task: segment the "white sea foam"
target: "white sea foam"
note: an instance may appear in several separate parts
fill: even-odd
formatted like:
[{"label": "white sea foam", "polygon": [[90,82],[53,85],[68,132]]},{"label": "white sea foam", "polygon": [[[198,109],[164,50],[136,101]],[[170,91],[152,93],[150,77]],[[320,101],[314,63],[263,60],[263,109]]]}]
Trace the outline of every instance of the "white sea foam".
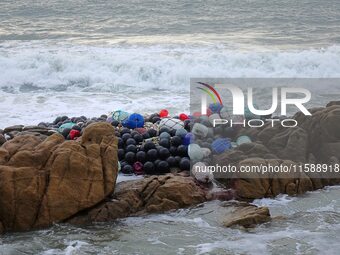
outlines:
[{"label": "white sea foam", "polygon": [[185,216],[180,216],[180,214],[176,213],[172,214],[160,214],[142,218],[140,217],[130,217],[122,221],[128,224],[132,224],[132,223],[136,225],[154,222],[159,222],[167,224],[193,224],[198,227],[201,228],[212,228],[209,223],[202,218],[201,217],[189,218]]},{"label": "white sea foam", "polygon": [[111,48],[76,46],[63,47],[43,45],[20,46],[7,48],[0,50],[0,87],[8,91],[21,91],[47,89],[77,91],[114,92],[129,86],[140,89],[172,89],[176,91],[187,90],[189,77],[326,77],[338,77],[340,72],[340,46],[334,46],[323,49],[318,49],[287,51],[255,51],[243,52],[221,47],[159,46],[144,46],[126,47],[116,46]]},{"label": "white sea foam", "polygon": [[291,202],[296,200],[296,197],[292,197],[287,195],[288,194],[281,194],[274,198],[268,198],[256,199],[251,203],[258,206],[269,206],[286,205]]},{"label": "white sea foam", "polygon": [[[0,128],[14,124],[36,124],[41,121],[52,121],[57,115],[80,116],[78,115],[95,116],[117,109],[132,111],[152,112],[158,111],[160,107],[168,107],[173,114],[181,112],[189,112],[189,78],[195,77],[338,77],[340,73],[340,46],[334,46],[323,49],[295,50],[285,51],[274,50],[244,51],[232,50],[224,46],[165,45],[143,46],[114,46],[110,47],[62,45],[39,42],[34,44],[30,43],[23,43],[11,44],[0,48]],[[328,93],[332,88],[327,88]]]},{"label": "white sea foam", "polygon": [[75,240],[77,241],[72,241],[66,242],[67,247],[64,249],[51,249],[46,251],[41,254],[44,255],[58,255],[56,254],[65,255],[70,255],[81,254],[80,250],[82,246],[89,245],[89,244],[83,241]]}]

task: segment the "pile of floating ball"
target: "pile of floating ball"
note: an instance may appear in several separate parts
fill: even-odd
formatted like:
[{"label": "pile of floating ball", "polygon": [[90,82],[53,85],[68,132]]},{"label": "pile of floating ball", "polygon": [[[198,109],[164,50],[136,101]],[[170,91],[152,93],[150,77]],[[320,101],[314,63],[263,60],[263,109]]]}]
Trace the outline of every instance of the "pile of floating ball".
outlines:
[{"label": "pile of floating ball", "polygon": [[[188,130],[184,129],[184,125],[182,121],[176,118],[169,118],[167,110],[163,109],[159,114],[153,114],[142,119],[138,114],[131,114],[125,122],[130,122],[132,117],[132,123],[128,124],[121,123],[123,127],[118,127],[119,132],[118,135],[118,157],[120,164],[122,173],[127,174],[160,174],[169,173],[172,168],[176,168],[182,171],[186,171],[190,170],[190,160],[188,156],[188,146],[183,144],[184,137],[188,134]],[[152,128],[144,128],[147,126],[155,127],[149,123],[157,123],[158,129]],[[143,125],[135,125],[143,122]]]},{"label": "pile of floating ball", "polygon": [[[238,127],[231,127],[227,125],[221,125],[214,127],[214,119],[229,117],[230,113],[226,107],[219,104],[210,104],[207,110],[208,114],[204,115],[198,112],[191,115],[183,113],[173,116],[170,115],[168,109],[163,109],[157,113],[144,116],[138,113],[129,113],[121,110],[115,111],[111,114],[89,119],[83,116],[70,118],[63,116],[57,118],[51,125],[68,140],[74,140],[81,136],[84,128],[92,123],[101,121],[111,123],[115,130],[115,133],[118,138],[118,150],[119,168],[122,173],[127,174],[146,174],[150,175],[155,174],[164,174],[173,171],[186,171],[191,170],[192,165],[197,164],[201,166],[211,164],[213,159],[213,155],[225,153],[243,144],[252,142],[248,136],[237,136],[239,130]],[[211,176],[204,176],[210,180]],[[243,115],[238,117],[244,119]]]}]

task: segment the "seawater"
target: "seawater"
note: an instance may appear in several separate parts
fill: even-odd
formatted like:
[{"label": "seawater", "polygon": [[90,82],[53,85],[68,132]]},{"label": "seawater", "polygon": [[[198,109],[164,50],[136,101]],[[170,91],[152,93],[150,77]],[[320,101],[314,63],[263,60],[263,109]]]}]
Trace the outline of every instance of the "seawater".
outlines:
[{"label": "seawater", "polygon": [[254,204],[261,206],[268,206],[274,219],[270,222],[249,230],[224,228],[221,224],[226,211],[218,201],[209,202],[199,206],[170,213],[150,215],[145,217],[131,217],[111,223],[105,223],[82,227],[73,226],[65,224],[57,225],[45,230],[5,235],[0,242],[0,254],[124,254],[244,254],[326,254],[337,254],[340,247],[338,235],[340,231],[340,203],[338,197],[340,187],[328,187],[322,190],[308,193],[300,197],[290,197],[282,194],[274,199],[267,199],[255,200]]},{"label": "seawater", "polygon": [[[214,0],[129,0],[123,1],[53,0],[45,1],[23,0],[1,0],[0,5],[0,128],[15,124],[37,124],[42,121],[51,121],[59,115],[77,116],[84,115],[92,117],[118,109],[134,112],[151,113],[164,107],[169,109],[172,114],[189,111],[189,81],[191,77],[263,77],[340,78],[340,6],[337,0],[271,0],[220,1]],[[284,216],[248,231],[222,228],[223,211],[217,202],[210,202],[197,207],[159,215],[123,219],[116,222],[83,227],[60,224],[45,230],[4,235],[0,240],[0,254],[262,254],[338,254],[340,226],[339,187],[332,187],[297,197],[280,196],[274,199],[265,199],[254,201],[259,205],[268,205],[273,216]],[[335,95],[339,92],[339,88],[311,88],[312,92],[320,89]],[[330,97],[326,97],[320,104],[326,104]]]}]

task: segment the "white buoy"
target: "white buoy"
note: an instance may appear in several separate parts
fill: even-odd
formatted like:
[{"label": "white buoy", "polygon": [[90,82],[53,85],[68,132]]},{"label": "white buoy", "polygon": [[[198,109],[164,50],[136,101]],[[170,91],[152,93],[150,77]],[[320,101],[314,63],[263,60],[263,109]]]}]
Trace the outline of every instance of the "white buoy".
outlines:
[{"label": "white buoy", "polygon": [[159,128],[166,127],[168,127],[170,129],[175,129],[175,130],[179,129],[184,128],[184,124],[183,121],[179,120],[180,119],[170,118],[164,118],[160,121]]},{"label": "white buoy", "polygon": [[242,136],[238,137],[236,141],[237,145],[240,145],[246,143],[250,143],[252,142],[250,138],[247,136]]},{"label": "white buoy", "polygon": [[199,162],[195,164],[194,164],[191,170],[192,175],[193,175],[196,180],[202,183],[211,183],[214,179],[213,173],[208,170],[206,166],[203,162]]},{"label": "white buoy", "polygon": [[196,123],[193,125],[192,132],[195,136],[201,137],[205,137],[207,136],[209,131],[208,128],[209,127],[203,126],[205,125],[198,123]]},{"label": "white buoy", "polygon": [[188,147],[188,154],[191,160],[198,161],[202,160],[204,158],[204,154],[202,148],[197,144],[190,144]]}]

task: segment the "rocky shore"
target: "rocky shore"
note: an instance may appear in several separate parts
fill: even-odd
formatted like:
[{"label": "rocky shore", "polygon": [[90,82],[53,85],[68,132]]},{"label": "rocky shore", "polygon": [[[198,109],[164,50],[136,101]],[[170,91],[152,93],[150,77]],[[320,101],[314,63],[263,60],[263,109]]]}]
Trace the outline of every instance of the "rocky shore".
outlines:
[{"label": "rocky shore", "polygon": [[[48,227],[55,223],[64,222],[75,224],[84,224],[109,221],[129,216],[137,216],[152,213],[159,213],[200,204],[212,199],[250,201],[258,198],[273,197],[281,193],[297,195],[329,185],[340,184],[340,178],[323,178],[319,175],[302,173],[291,178],[283,178],[278,174],[270,174],[256,178],[247,178],[243,176],[215,176],[216,181],[222,185],[217,189],[203,179],[191,177],[185,164],[180,165],[180,161],[187,158],[186,151],[173,166],[169,165],[156,175],[147,174],[142,179],[116,183],[119,170],[123,170],[121,163],[127,159],[120,160],[119,149],[124,148],[124,153],[131,152],[121,145],[122,134],[118,132],[119,124],[113,120],[107,121],[108,117],[103,115],[99,118],[89,119],[82,117],[71,120],[61,117],[53,123],[41,123],[36,126],[12,126],[0,131],[0,232],[23,231]],[[300,123],[297,128],[269,127],[239,129],[229,134],[231,140],[244,135],[252,140],[214,155],[210,163],[221,162],[239,167],[246,164],[259,165],[271,164],[278,165],[292,163],[314,163],[339,164],[340,156],[340,102],[331,102],[325,108],[312,109],[312,117],[297,114],[293,117]],[[269,210],[264,207],[257,208],[248,202],[225,202],[226,216],[223,224],[227,227],[239,225],[249,227],[271,220]],[[135,129],[142,135],[142,142],[153,137],[145,134],[146,130]],[[67,130],[60,130],[60,126],[72,122],[77,123]],[[151,124],[159,123],[161,116],[152,116]],[[134,170],[136,161],[126,164],[125,171],[133,165]],[[134,133],[134,140],[139,139],[138,133]],[[190,121],[182,120],[190,128]],[[155,166],[163,166],[158,162]],[[158,150],[158,156],[163,154]]]}]

